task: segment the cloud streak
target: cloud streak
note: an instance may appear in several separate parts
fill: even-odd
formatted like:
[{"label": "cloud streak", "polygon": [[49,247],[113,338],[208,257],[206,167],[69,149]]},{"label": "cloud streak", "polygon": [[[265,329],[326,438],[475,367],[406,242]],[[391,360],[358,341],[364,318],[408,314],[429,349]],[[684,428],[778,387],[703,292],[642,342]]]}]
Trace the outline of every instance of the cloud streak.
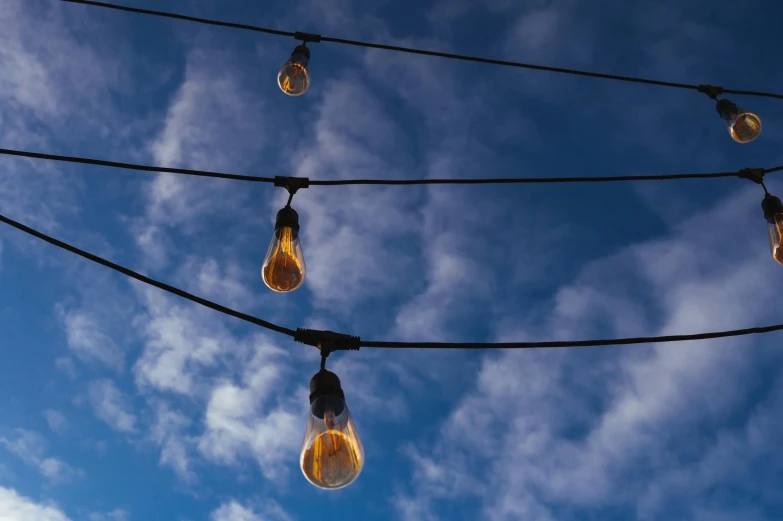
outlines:
[{"label": "cloud streak", "polygon": [[0,437],[0,443],[5,449],[19,458],[26,464],[37,469],[43,477],[54,483],[64,483],[85,475],[82,470],[71,466],[63,460],[47,455],[47,444],[44,438],[36,432],[20,429],[16,429],[7,436]]},{"label": "cloud streak", "polygon": [[115,430],[122,433],[132,433],[136,432],[136,428],[137,418],[131,411],[129,400],[116,386],[110,379],[102,379],[93,382],[89,385],[88,394],[91,405],[96,416],[110,427]]}]

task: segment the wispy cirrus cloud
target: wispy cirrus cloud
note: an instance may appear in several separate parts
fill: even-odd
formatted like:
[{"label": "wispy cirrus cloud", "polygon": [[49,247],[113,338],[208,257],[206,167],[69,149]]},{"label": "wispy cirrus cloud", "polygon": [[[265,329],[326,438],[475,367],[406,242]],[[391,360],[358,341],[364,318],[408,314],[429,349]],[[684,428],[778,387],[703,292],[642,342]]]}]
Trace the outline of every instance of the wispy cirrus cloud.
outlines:
[{"label": "wispy cirrus cloud", "polygon": [[125,363],[125,354],[115,343],[113,338],[105,331],[104,326],[95,315],[83,310],[64,310],[61,305],[58,310],[63,322],[68,346],[75,356],[84,362],[91,363],[98,363],[116,371],[122,371]]},{"label": "wispy cirrus cloud", "polygon": [[89,517],[89,521],[130,521],[130,514],[126,511],[122,509],[115,509],[109,512],[95,512],[91,513]]},{"label": "wispy cirrus cloud", "polygon": [[84,475],[84,471],[73,467],[61,459],[47,455],[47,442],[41,435],[33,431],[22,429],[16,429],[4,436],[0,437],[0,443],[5,449],[19,458],[26,464],[37,469],[43,477],[55,483],[63,483]]},{"label": "wispy cirrus cloud", "polygon": [[132,413],[129,400],[116,386],[113,381],[106,379],[101,379],[90,383],[88,390],[88,397],[91,405],[96,416],[114,430],[124,433],[132,433],[136,432],[137,417]]},{"label": "wispy cirrus cloud", "polygon": [[67,429],[69,424],[68,419],[62,412],[52,409],[47,409],[43,414],[46,421],[52,431],[60,433]]},{"label": "wispy cirrus cloud", "polygon": [[154,420],[150,429],[152,441],[160,447],[159,465],[171,468],[182,482],[189,484],[197,482],[192,453],[195,440],[186,433],[193,423],[192,419],[186,416],[164,401],[155,399],[151,405],[154,412]]},{"label": "wispy cirrus cloud", "polygon": [[224,503],[211,513],[210,517],[211,521],[291,521],[293,518],[276,503],[271,501],[261,505],[243,504],[233,499]]}]

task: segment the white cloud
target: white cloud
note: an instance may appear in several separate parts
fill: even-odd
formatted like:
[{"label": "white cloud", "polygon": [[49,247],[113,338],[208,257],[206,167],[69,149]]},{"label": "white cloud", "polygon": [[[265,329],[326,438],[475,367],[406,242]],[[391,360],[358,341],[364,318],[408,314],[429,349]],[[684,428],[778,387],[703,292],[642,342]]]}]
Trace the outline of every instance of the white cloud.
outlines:
[{"label": "white cloud", "polygon": [[207,392],[208,381],[197,377],[206,369],[214,366],[225,355],[240,349],[238,341],[229,333],[211,310],[204,310],[188,304],[178,305],[172,298],[161,295],[159,291],[145,288],[140,290],[148,312],[138,320],[145,343],[144,351],[134,366],[137,385],[143,389],[147,388],[187,395],[199,395]]},{"label": "white cloud", "polygon": [[91,513],[89,517],[89,521],[130,521],[130,516],[128,512],[122,509],[116,509],[109,512],[101,513],[103,512],[97,512]]},{"label": "white cloud", "polygon": [[70,518],[63,513],[57,506],[38,503],[21,495],[13,489],[0,487],[0,520],[5,521],[70,521]]},{"label": "white cloud", "polygon": [[[216,50],[194,49],[189,54],[184,80],[167,111],[161,132],[150,145],[152,156],[157,164],[230,171],[249,166],[263,147],[266,129],[260,124],[264,119],[263,106],[256,95],[248,89],[241,71],[230,54]],[[184,179],[179,176],[160,174],[149,184],[147,216],[140,226],[137,241],[146,250],[157,251],[163,227],[179,227],[183,230],[192,232],[195,221],[215,212],[234,213],[247,196],[245,191],[237,191],[235,183],[212,179]]]},{"label": "white cloud", "polygon": [[[40,118],[65,117],[83,102],[86,114],[93,114],[96,107],[104,108],[109,101],[106,97],[110,91],[118,87],[122,77],[122,68],[101,54],[101,48],[74,36],[70,24],[65,23],[59,8],[32,8],[29,2],[13,0],[5,2],[0,12],[0,20],[10,28],[2,34],[2,54],[5,73],[0,81],[0,91],[4,94],[3,98],[32,111]],[[63,60],[56,58],[64,52],[74,60]],[[90,24],[85,16],[83,22]]]},{"label": "white cloud", "polygon": [[[302,224],[301,236],[305,257],[308,264],[307,289],[314,294],[317,306],[348,313],[363,299],[394,296],[411,290],[398,282],[413,268],[414,256],[401,246],[410,244],[410,237],[418,228],[419,219],[412,207],[417,197],[409,191],[378,187],[369,192],[364,187],[345,187],[340,190],[303,190],[294,197],[293,206],[300,212]],[[358,78],[347,77],[324,84],[324,97],[314,124],[315,136],[291,157],[294,175],[315,178],[404,177],[407,159],[400,153],[407,138],[369,89]]]},{"label": "white cloud", "polygon": [[233,499],[231,502],[223,504],[211,514],[212,521],[264,521],[262,517],[251,509],[244,507]]},{"label": "white cloud", "polygon": [[[505,42],[506,56],[515,60],[525,60],[534,59],[536,63],[549,64],[557,63],[570,65],[585,64],[591,61],[594,44],[592,33],[593,26],[591,22],[585,23],[585,16],[578,13],[579,4],[570,0],[548,2],[544,5],[530,6],[525,5],[514,22]],[[547,74],[534,71],[526,71],[530,75],[535,75],[538,79],[550,82]],[[565,33],[569,34],[569,38],[562,38]]]},{"label": "white cloud", "polygon": [[247,309],[257,300],[251,289],[254,285],[249,281],[236,263],[227,260],[222,265],[215,259],[201,259],[190,257],[181,266],[179,270],[181,279],[185,282],[185,287],[192,288],[200,296],[218,301],[234,308]]},{"label": "white cloud", "polygon": [[191,454],[193,442],[184,432],[193,423],[188,417],[172,408],[168,403],[158,401],[153,404],[155,415],[155,421],[151,430],[152,439],[160,447],[161,453],[159,461],[160,465],[171,467],[179,478],[186,483],[192,483],[196,481],[196,475],[192,468],[193,464]]},{"label": "white cloud", "polygon": [[0,437],[0,444],[28,465],[37,469],[44,477],[53,482],[58,483],[69,481],[84,474],[82,470],[71,466],[65,462],[57,458],[46,456],[47,444],[45,439],[37,433],[22,429],[15,429],[11,435]]},{"label": "white cloud", "polygon": [[233,499],[222,504],[210,514],[210,521],[292,521],[292,518],[277,503],[270,501],[260,505],[244,505]]},{"label": "white cloud", "polygon": [[116,386],[111,380],[106,379],[102,379],[93,382],[89,385],[88,394],[91,405],[96,416],[103,421],[113,429],[123,433],[132,433],[136,431],[136,425],[137,417],[132,413],[130,401]]},{"label": "white cloud", "polygon": [[56,410],[51,409],[47,409],[43,414],[51,430],[55,432],[63,432],[68,426],[68,420],[66,416],[62,413]]},{"label": "white cloud", "polygon": [[39,461],[38,464],[41,474],[48,479],[54,481],[61,481],[66,480],[75,474],[75,471],[66,463],[56,458],[49,457]]},{"label": "white cloud", "polygon": [[[356,357],[339,357],[328,367],[339,376],[344,390],[350,402],[350,409],[355,418],[373,417],[373,421],[386,422],[402,422],[406,420],[410,411],[404,395],[404,386],[398,386],[397,390],[389,385],[389,381],[396,381],[395,371],[399,369],[403,371],[408,371],[404,366],[399,367],[397,361],[389,359],[386,353],[368,353],[360,358]],[[384,414],[377,414],[381,409]],[[360,426],[363,421],[359,420]]]},{"label": "white cloud", "polygon": [[[0,5],[0,23],[7,28],[0,36],[0,61],[4,67],[0,81],[0,140],[5,147],[45,150],[51,134],[77,136],[85,140],[122,125],[123,118],[112,117],[118,113],[110,97],[125,83],[123,59],[107,56],[114,51],[122,52],[111,44],[118,39],[108,37],[103,28],[91,25],[89,16],[75,16],[66,21],[60,5],[22,0],[9,0]],[[63,219],[77,213],[77,200],[82,187],[77,177],[63,175],[55,166],[40,161],[3,157],[1,161],[4,174],[0,180],[0,200],[4,213],[46,230],[57,230]],[[13,239],[19,247],[30,248],[22,241]],[[102,41],[103,45],[93,45],[95,41]]]},{"label": "white cloud", "polygon": [[199,438],[198,448],[202,455],[214,462],[226,465],[237,465],[242,456],[249,455],[256,460],[263,475],[270,480],[287,474],[283,462],[295,456],[301,442],[303,408],[287,403],[274,403],[276,387],[287,370],[285,363],[286,356],[283,351],[261,340],[255,345],[255,353],[243,373],[241,386],[227,380],[217,384],[212,390],[206,409],[204,434]]},{"label": "white cloud", "polygon": [[124,366],[125,355],[123,351],[117,346],[111,336],[107,334],[98,318],[93,314],[85,310],[65,310],[61,307],[57,307],[58,311],[64,324],[68,347],[76,357],[85,362],[95,362],[120,372]]},{"label": "white cloud", "polygon": [[[135,321],[142,327],[142,336],[146,338],[144,351],[135,366],[136,382],[142,392],[149,395],[155,418],[151,433],[152,441],[161,448],[160,464],[172,468],[183,482],[192,484],[198,480],[195,470],[199,455],[216,464],[239,465],[244,457],[249,456],[256,460],[265,476],[282,476],[284,472],[281,463],[295,453],[302,428],[300,416],[291,412],[291,407],[281,395],[283,389],[281,377],[288,371],[288,355],[261,336],[239,337],[228,330],[213,312],[188,305],[183,306],[153,290],[139,289],[148,313]],[[161,397],[159,393],[171,393],[188,397],[194,405],[191,411],[183,411],[176,400]],[[193,434],[195,411],[204,418],[203,433]],[[238,374],[238,381],[231,377]]]}]

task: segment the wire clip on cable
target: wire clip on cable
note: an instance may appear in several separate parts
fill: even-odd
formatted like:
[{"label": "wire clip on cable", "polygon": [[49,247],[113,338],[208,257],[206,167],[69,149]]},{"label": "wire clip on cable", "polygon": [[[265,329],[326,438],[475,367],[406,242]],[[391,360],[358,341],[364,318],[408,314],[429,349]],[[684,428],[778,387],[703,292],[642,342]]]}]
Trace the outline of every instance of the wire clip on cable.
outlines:
[{"label": "wire clip on cable", "polygon": [[322,36],[318,34],[307,33],[296,31],[294,37],[296,39],[301,41],[305,43],[321,43]]},{"label": "wire clip on cable", "polygon": [[710,97],[711,99],[716,100],[718,96],[724,94],[724,88],[719,86],[715,86],[704,84],[698,85],[698,92],[703,93]]},{"label": "wire clip on cable", "polygon": [[329,331],[324,331],[298,328],[294,335],[294,341],[316,347],[328,356],[329,353],[336,351],[358,351],[360,348],[360,337],[342,334]]},{"label": "wire clip on cable", "polygon": [[310,186],[310,182],[309,178],[299,177],[279,176],[275,176],[274,182],[274,186],[286,188],[289,194],[293,195],[300,189],[308,188]]},{"label": "wire clip on cable", "polygon": [[762,168],[745,168],[739,171],[738,177],[752,181],[757,184],[763,184],[764,178],[765,173],[766,175],[766,170]]}]

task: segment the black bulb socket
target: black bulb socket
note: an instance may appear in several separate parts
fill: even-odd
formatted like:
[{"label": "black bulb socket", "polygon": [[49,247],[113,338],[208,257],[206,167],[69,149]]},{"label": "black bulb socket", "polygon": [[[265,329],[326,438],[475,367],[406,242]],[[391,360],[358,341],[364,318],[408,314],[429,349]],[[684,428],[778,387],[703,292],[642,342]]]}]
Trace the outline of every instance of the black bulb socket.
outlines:
[{"label": "black bulb socket", "polygon": [[727,99],[722,99],[717,101],[716,107],[716,111],[723,117],[724,114],[738,114],[739,110],[738,106],[734,103]]},{"label": "black bulb socket", "polygon": [[305,45],[300,45],[296,47],[292,53],[292,57],[296,55],[297,54],[303,54],[307,59],[309,62],[310,56],[310,52],[309,48]]},{"label": "black bulb socket", "polygon": [[764,198],[762,202],[762,207],[764,214],[765,219],[769,222],[773,222],[776,215],[783,213],[783,204],[780,198],[767,193]]},{"label": "black bulb socket", "polygon": [[[327,407],[332,410],[335,416],[339,416],[345,408],[345,398],[344,393],[341,387],[341,383],[337,375],[325,369],[322,369],[312,377],[310,384],[310,394],[309,398],[311,406],[311,412],[315,417],[323,418]],[[316,405],[312,405],[319,398],[329,396],[339,398],[320,402]]]},{"label": "black bulb socket", "polygon": [[292,207],[286,206],[277,213],[275,227],[276,232],[285,227],[293,228],[295,232],[299,232],[299,220],[297,212]]}]

